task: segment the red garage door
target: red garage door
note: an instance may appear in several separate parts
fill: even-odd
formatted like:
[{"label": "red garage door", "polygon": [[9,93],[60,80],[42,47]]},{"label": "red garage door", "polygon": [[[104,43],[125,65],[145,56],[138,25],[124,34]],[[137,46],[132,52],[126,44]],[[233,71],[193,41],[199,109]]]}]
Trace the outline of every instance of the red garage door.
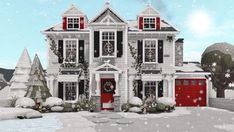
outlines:
[{"label": "red garage door", "polygon": [[206,106],[206,79],[176,79],[175,82],[175,87],[176,105],[179,106]]}]

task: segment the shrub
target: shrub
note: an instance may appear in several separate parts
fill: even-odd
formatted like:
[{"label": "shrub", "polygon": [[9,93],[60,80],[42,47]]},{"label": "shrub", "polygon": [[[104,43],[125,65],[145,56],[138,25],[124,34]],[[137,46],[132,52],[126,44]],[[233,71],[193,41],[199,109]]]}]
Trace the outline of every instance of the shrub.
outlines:
[{"label": "shrub", "polygon": [[156,110],[160,112],[162,112],[166,111],[166,106],[164,104],[160,103],[158,103],[156,107]]},{"label": "shrub", "polygon": [[158,98],[157,103],[162,104],[166,105],[165,106],[165,110],[168,111],[174,110],[176,104],[175,100],[169,97],[160,97],[162,98]]},{"label": "shrub", "polygon": [[34,108],[35,107],[35,103],[34,100],[33,100],[30,98],[24,97],[20,97],[22,98],[17,99],[15,103],[15,107],[30,108]]},{"label": "shrub", "polygon": [[143,103],[141,99],[138,97],[132,97],[129,101],[130,106],[133,107],[141,107]]},{"label": "shrub", "polygon": [[52,107],[55,106],[62,106],[63,104],[63,100],[59,98],[55,97],[49,97],[49,99],[48,97],[43,105],[46,106]]},{"label": "shrub", "polygon": [[64,103],[63,105],[64,109],[63,107],[63,112],[73,112],[74,111],[72,107],[72,104],[70,103]]},{"label": "shrub", "polygon": [[143,109],[147,110],[146,111],[146,112],[151,113],[156,113],[157,112],[156,105],[157,107],[157,102],[155,98],[149,98],[145,100],[143,105]]},{"label": "shrub", "polygon": [[93,112],[94,111],[96,106],[95,105],[94,101],[91,99],[90,100],[85,97],[86,96],[81,96],[79,99],[79,100],[76,105],[77,112],[78,111],[88,111]]},{"label": "shrub", "polygon": [[123,105],[122,103],[121,109],[122,111],[127,112],[129,111],[130,105],[129,103],[124,103]]}]

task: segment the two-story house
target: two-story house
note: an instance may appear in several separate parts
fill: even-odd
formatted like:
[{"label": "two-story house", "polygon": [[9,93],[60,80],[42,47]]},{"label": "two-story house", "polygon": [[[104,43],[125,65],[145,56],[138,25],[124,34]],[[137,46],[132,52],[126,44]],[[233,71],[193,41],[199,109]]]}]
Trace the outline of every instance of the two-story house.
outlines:
[{"label": "two-story house", "polygon": [[[206,76],[210,74],[204,72],[194,64],[183,64],[183,39],[176,39],[177,34],[179,34],[179,30],[166,21],[161,19],[160,13],[150,5],[146,6],[145,10],[137,15],[137,20],[127,21],[120,16],[116,11],[112,9],[111,5],[107,2],[104,7],[93,19],[89,20],[85,14],[73,5],[66,11],[62,14],[62,18],[60,23],[45,30],[43,32],[47,39],[48,53],[47,83],[52,95],[61,98],[65,101],[70,102],[76,102],[88,89],[89,97],[95,99],[98,110],[112,110],[119,111],[122,104],[128,101],[131,97],[136,96],[143,99],[150,97],[170,97],[176,99],[177,106],[206,106],[208,99],[207,89],[211,85]],[[88,74],[80,73],[80,68],[75,67],[80,63],[83,64],[88,61]],[[53,49],[51,45],[55,46]],[[86,86],[87,80],[89,80]]]}]

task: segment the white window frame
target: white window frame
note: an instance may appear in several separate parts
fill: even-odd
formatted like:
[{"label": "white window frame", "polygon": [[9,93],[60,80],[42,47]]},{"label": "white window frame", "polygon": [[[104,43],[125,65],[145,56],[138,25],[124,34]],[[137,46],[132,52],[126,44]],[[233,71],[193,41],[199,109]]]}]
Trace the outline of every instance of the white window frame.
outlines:
[{"label": "white window frame", "polygon": [[[143,42],[143,63],[148,64],[157,64],[158,62],[158,40],[156,39],[144,39]],[[156,43],[155,51],[156,49],[155,53],[155,57],[156,55],[155,60],[157,61],[153,62],[146,62],[145,59],[145,41],[155,41]]]},{"label": "white window frame", "polygon": [[[76,82],[64,82],[63,85],[63,99],[65,102],[74,103],[78,101],[79,97],[79,84]],[[76,99],[74,100],[66,100],[66,94],[65,96],[66,90],[66,86],[65,88],[66,83],[75,83],[76,85]]]},{"label": "white window frame", "polygon": [[[143,17],[143,29],[148,30],[155,30],[157,25],[156,24],[156,18],[154,17]],[[155,19],[155,23],[153,24],[155,24],[155,28],[145,28],[145,19],[153,19],[151,18]],[[149,25],[151,24],[149,23],[148,23]]]},{"label": "white window frame", "polygon": [[[103,29],[105,30],[100,30],[99,41],[100,45],[100,49],[99,47],[100,53],[102,58],[116,58],[117,56],[117,30],[109,29]],[[102,37],[102,33],[105,32],[114,32],[115,35],[113,36],[115,37],[114,40],[114,55],[112,56],[103,56],[102,51],[103,46],[101,45],[103,45],[102,40],[103,40]]]},{"label": "white window frame", "polygon": [[[78,63],[79,61],[79,55],[78,57],[79,53],[78,55],[79,49],[79,45],[78,41],[79,43],[78,39],[72,39],[66,38],[67,39],[63,39],[63,55],[64,61],[63,59],[64,63]],[[75,40],[76,42],[76,51],[77,49],[76,54],[76,62],[65,62],[66,56],[66,41],[74,41]]]},{"label": "white window frame", "polygon": [[[80,17],[67,17],[67,29],[70,30],[79,30],[80,29]],[[78,28],[74,28],[74,19],[78,19],[79,21],[78,26],[79,24],[79,27]],[[73,19],[73,23],[71,24],[73,24],[73,28],[69,28],[68,25],[69,24],[68,19]]]},{"label": "white window frame", "polygon": [[148,82],[155,82],[156,87],[155,88],[155,96],[157,100],[158,98],[158,86],[159,82],[157,81],[144,81],[143,84],[143,91],[142,96],[144,100],[146,98],[145,91],[146,87],[145,89],[145,84]]}]

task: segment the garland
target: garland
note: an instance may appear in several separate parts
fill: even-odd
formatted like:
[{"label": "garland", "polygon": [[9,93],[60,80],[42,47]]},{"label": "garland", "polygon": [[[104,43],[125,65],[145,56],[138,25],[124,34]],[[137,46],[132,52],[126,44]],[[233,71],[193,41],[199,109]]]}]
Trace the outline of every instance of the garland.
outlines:
[{"label": "garland", "polygon": [[[85,60],[84,59],[84,63],[70,63],[66,61],[66,60],[65,58],[66,63],[61,64],[60,66],[64,68],[68,68],[81,69],[81,74],[79,74],[78,79],[80,78],[83,73],[85,80],[85,90],[84,94],[86,98],[89,98],[89,65],[87,61]],[[49,36],[47,36],[49,39],[51,43],[50,44],[50,48],[51,50],[57,57],[62,58],[63,58],[64,61],[64,59],[62,55],[57,49],[58,49],[57,46],[57,45],[53,39]]]}]

